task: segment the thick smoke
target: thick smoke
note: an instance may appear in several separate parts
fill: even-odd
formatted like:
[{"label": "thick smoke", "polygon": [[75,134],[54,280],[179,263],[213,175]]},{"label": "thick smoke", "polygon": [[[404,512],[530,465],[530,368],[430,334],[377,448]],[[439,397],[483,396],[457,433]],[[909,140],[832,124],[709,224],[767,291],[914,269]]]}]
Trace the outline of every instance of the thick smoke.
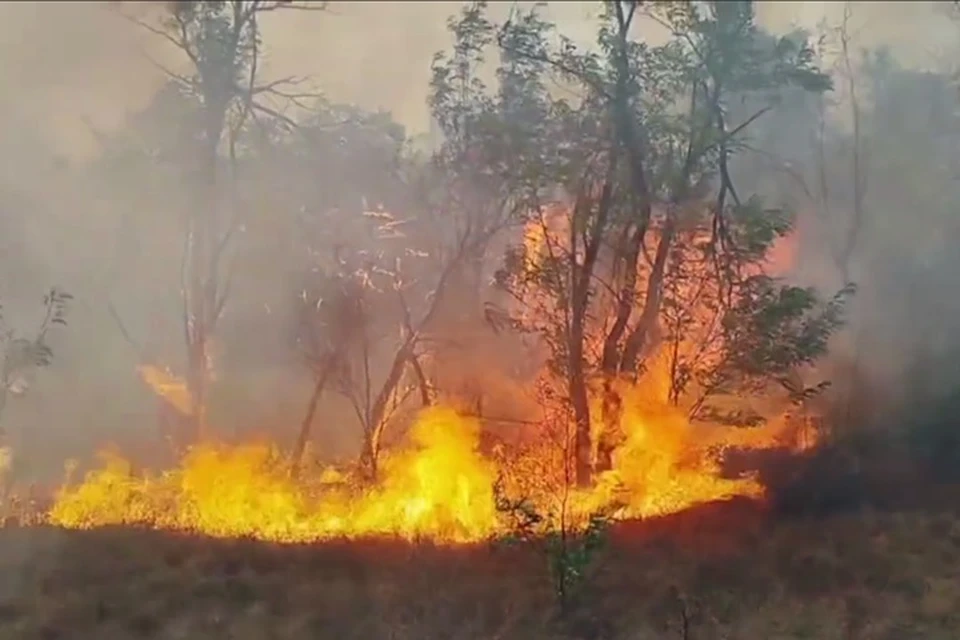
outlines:
[{"label": "thick smoke", "polygon": [[[108,440],[130,446],[155,427],[155,404],[134,373],[144,354],[177,368],[182,364],[177,275],[181,247],[175,240],[175,203],[189,196],[141,182],[128,166],[106,171],[102,163],[104,140],[132,125],[148,107],[158,141],[177,129],[177,114],[154,99],[166,80],[160,67],[177,68],[175,51],[103,3],[9,3],[1,5],[0,84],[8,97],[0,109],[0,232],[4,313],[11,324],[28,328],[39,319],[41,294],[53,283],[65,287],[77,298],[69,326],[56,341],[56,364],[40,374],[27,394],[11,402],[3,418],[11,439],[30,462],[29,474],[54,479],[65,457],[86,455]],[[862,290],[853,309],[853,325],[867,327],[864,366],[878,371],[883,384],[895,386],[919,366],[929,376],[936,365],[918,365],[918,356],[954,347],[955,289],[950,275],[959,264],[950,242],[957,180],[955,145],[943,147],[947,135],[957,136],[957,95],[943,76],[900,75],[885,99],[891,113],[888,125],[872,123],[874,133],[914,118],[902,128],[903,141],[868,140],[868,227],[855,254],[855,273]],[[264,22],[265,72],[271,76],[305,75],[332,100],[390,111],[413,135],[430,132],[426,99],[431,57],[450,44],[445,22],[460,3],[335,3],[328,13],[273,14]],[[309,376],[291,353],[284,356],[282,274],[263,259],[240,269],[251,275],[237,285],[252,302],[232,313],[225,331],[233,338],[221,349],[255,353],[230,385],[224,385],[221,420],[239,430],[273,429],[289,440],[309,394]],[[935,3],[857,3],[850,24],[857,48],[889,47],[893,60],[907,70],[954,71],[947,63],[960,30]],[[813,175],[810,106],[795,106],[778,115],[760,146],[785,158],[808,178]],[[838,286],[818,239],[837,232],[837,221],[816,224],[798,186],[777,194],[792,201],[804,220],[800,275],[827,291]],[[778,33],[801,27],[814,33],[822,19],[835,26],[843,15],[842,3],[773,3],[760,6],[760,20]],[[548,12],[577,41],[588,42],[599,7],[591,3],[554,3]],[[334,425],[350,417],[346,408],[331,402],[322,429],[333,450],[348,450],[354,435]],[[849,160],[840,146],[829,159],[836,183],[842,185]],[[943,130],[934,137],[924,124],[935,93]],[[831,110],[837,132],[850,133],[843,101]],[[850,196],[839,189],[836,216],[848,211]],[[905,153],[933,164],[913,173]],[[505,16],[510,3],[494,3],[494,15]],[[132,340],[123,337],[112,306]],[[953,380],[945,373],[932,376],[942,384]],[[873,96],[864,96],[864,109],[871,109]],[[927,77],[930,91],[917,90]],[[156,9],[142,4],[139,15]]]}]

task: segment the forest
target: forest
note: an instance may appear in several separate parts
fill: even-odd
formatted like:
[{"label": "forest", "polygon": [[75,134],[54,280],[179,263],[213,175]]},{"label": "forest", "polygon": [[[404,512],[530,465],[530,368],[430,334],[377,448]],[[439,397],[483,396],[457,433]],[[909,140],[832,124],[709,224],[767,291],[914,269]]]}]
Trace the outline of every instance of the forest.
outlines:
[{"label": "forest", "polygon": [[[352,3],[226,0],[202,2],[103,3],[94,7],[150,46],[141,55],[158,80],[148,99],[107,128],[83,117],[93,153],[68,160],[9,118],[8,175],[0,182],[1,298],[0,436],[8,586],[0,629],[14,637],[111,637],[682,638],[953,638],[960,628],[956,502],[960,440],[952,418],[960,402],[957,255],[950,233],[958,227],[960,106],[954,50],[922,65],[868,34],[870,3],[836,3],[833,19],[773,30],[763,17],[772,5],[742,1],[597,2],[588,29],[552,18],[552,3],[457,3],[446,25],[447,43],[431,58],[424,102],[430,125],[417,132],[390,111],[335,98],[315,77],[277,73],[283,38],[271,36],[271,20],[336,20]],[[921,9],[960,37],[960,10],[946,2]],[[350,70],[347,58],[311,62]]]}]

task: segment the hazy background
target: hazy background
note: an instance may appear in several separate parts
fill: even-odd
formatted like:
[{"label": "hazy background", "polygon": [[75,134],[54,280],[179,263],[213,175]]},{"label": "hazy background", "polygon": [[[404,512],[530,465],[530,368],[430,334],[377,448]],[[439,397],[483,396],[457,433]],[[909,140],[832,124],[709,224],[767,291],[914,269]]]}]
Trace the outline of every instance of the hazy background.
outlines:
[{"label": "hazy background", "polygon": [[[47,152],[82,158],[97,152],[87,122],[105,129],[121,126],[130,110],[145,107],[165,76],[145,59],[144,53],[165,64],[174,62],[176,54],[156,37],[121,19],[97,2],[26,2],[0,4],[4,32],[0,37],[0,81],[13,92],[3,106],[3,114],[47,142]],[[450,44],[445,22],[461,5],[456,2],[410,2],[334,2],[326,13],[275,13],[264,20],[264,37],[268,51],[268,70],[278,75],[310,75],[330,97],[370,108],[385,108],[413,131],[426,131],[430,123],[425,100],[432,56]],[[855,2],[853,25],[859,46],[889,45],[901,61],[915,67],[934,68],[948,64],[958,42],[958,29],[946,18],[948,2]],[[778,33],[799,25],[814,30],[822,19],[835,24],[843,17],[843,2],[759,2],[757,12],[763,24]],[[589,43],[600,4],[587,2],[550,3],[548,12],[569,36]],[[493,2],[490,12],[504,17],[514,2]]]},{"label": "hazy background", "polygon": [[[119,170],[112,178],[91,180],[84,170],[101,153],[97,137],[121,130],[130,116],[148,106],[165,78],[150,60],[176,67],[176,54],[153,35],[120,18],[97,2],[0,3],[0,167],[0,297],[11,324],[29,328],[40,311],[40,295],[52,284],[63,286],[77,297],[68,328],[57,342],[56,364],[41,373],[27,396],[13,400],[3,420],[12,437],[29,456],[43,455],[49,471],[68,455],[87,455],[95,444],[110,440],[125,442],[136,434],[154,430],[155,406],[135,375],[137,356],[121,337],[106,308],[111,299],[137,338],[177,365],[180,329],[176,287],[180,245],[162,241],[164,198],[175,199],[178,194],[146,190]],[[328,13],[275,13],[263,22],[267,75],[307,74],[331,99],[389,111],[412,133],[426,133],[431,126],[426,104],[431,57],[449,44],[445,21],[460,5],[453,2],[335,2]],[[858,48],[888,45],[898,61],[909,68],[951,73],[956,67],[960,27],[949,19],[944,4],[916,2],[855,3],[851,25]],[[231,399],[236,415],[223,417],[239,429],[270,427],[290,438],[309,394],[307,372],[294,366],[263,367],[237,379]],[[900,358],[892,343],[915,331],[906,321],[929,304],[927,315],[945,317],[943,308],[932,304],[950,293],[936,286],[924,291],[911,287],[911,302],[897,301],[889,286],[865,297],[857,312],[862,317],[887,316],[888,328],[873,334],[878,342],[867,351],[891,353],[888,362]],[[869,241],[875,247],[901,247],[903,255],[939,251],[931,244],[958,230],[944,210],[929,215],[921,202],[906,200],[896,204],[903,216],[898,223],[885,222],[872,230]],[[761,22],[778,33],[799,26],[814,30],[822,19],[836,25],[843,13],[843,2],[778,2],[759,4]],[[566,34],[589,42],[598,3],[554,2],[549,11]],[[864,252],[861,262],[879,261],[898,272],[886,248]],[[322,433],[336,435],[337,411],[320,416]],[[928,95],[903,95],[921,108],[930,103]],[[269,327],[268,314],[247,320],[248,326]],[[493,14],[505,15],[512,3],[494,3]],[[261,273],[256,286],[281,289]],[[816,258],[816,241],[805,249],[808,261]],[[953,280],[938,266],[945,287]]]}]

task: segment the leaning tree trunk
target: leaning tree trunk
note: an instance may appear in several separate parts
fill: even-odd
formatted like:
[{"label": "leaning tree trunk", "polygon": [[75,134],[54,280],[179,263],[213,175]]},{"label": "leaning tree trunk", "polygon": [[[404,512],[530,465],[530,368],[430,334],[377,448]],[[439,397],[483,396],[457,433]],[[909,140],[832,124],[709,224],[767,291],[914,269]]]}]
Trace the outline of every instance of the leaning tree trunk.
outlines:
[{"label": "leaning tree trunk", "polygon": [[302,422],[291,458],[290,474],[292,479],[297,479],[301,469],[303,458],[310,436],[316,412],[319,402],[327,383],[332,367],[328,365],[319,373],[315,381],[314,388],[309,401],[306,413]]},{"label": "leaning tree trunk", "polygon": [[388,419],[387,411],[390,400],[395,394],[403,376],[406,366],[410,362],[416,340],[416,334],[411,333],[404,341],[395,353],[390,370],[373,403],[364,430],[364,443],[360,461],[361,467],[369,480],[373,481],[377,479],[380,444]]},{"label": "leaning tree trunk", "polygon": [[203,325],[203,319],[195,320],[199,326],[194,330],[189,347],[188,368],[189,368],[187,382],[192,403],[190,419],[191,423],[189,439],[193,442],[199,442],[205,434],[207,395],[206,362],[207,358],[206,329]]},{"label": "leaning tree trunk", "polygon": [[371,482],[375,482],[378,477],[379,465],[380,440],[383,430],[379,425],[365,432],[364,436],[363,449],[361,453],[361,471],[366,479]]}]

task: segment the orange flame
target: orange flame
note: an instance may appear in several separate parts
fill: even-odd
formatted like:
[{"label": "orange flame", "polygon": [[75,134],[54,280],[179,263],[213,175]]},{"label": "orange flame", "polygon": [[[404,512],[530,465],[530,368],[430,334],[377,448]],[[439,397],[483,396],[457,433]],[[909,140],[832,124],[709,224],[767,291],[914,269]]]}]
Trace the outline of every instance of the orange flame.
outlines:
[{"label": "orange flame", "polygon": [[[706,502],[738,496],[761,498],[765,490],[756,478],[723,478],[719,453],[730,446],[759,449],[781,446],[798,447],[797,426],[784,417],[759,428],[743,429],[690,422],[687,409],[667,401],[671,367],[665,350],[646,359],[647,371],[640,385],[618,385],[624,408],[618,425],[623,437],[613,454],[611,469],[600,474],[592,488],[570,489],[568,433],[558,440],[541,439],[530,447],[486,455],[479,450],[481,424],[442,406],[423,411],[408,433],[403,447],[383,455],[380,481],[373,486],[358,484],[334,469],[303,473],[301,482],[292,480],[284,457],[272,446],[248,444],[240,447],[201,442],[187,453],[177,468],[155,476],[134,474],[131,464],[116,454],[103,454],[103,464],[76,486],[64,486],[47,516],[52,524],[70,528],[86,528],[114,524],[136,525],[188,531],[223,537],[245,536],[280,542],[305,542],[339,537],[396,536],[454,543],[475,541],[506,532],[509,525],[496,506],[494,485],[500,477],[508,489],[524,495],[548,518],[561,503],[569,523],[616,504],[618,517],[632,518],[665,515]],[[140,374],[153,391],[187,414],[191,405],[186,385],[168,373],[151,367],[140,367]],[[528,256],[543,252],[552,230],[536,224],[527,229]],[[712,322],[703,319],[688,332],[706,332]],[[549,300],[543,300],[533,313],[551,313]],[[593,399],[592,416],[602,415],[599,398]],[[595,436],[603,427],[596,420]]]},{"label": "orange flame", "polygon": [[383,477],[379,486],[361,492],[339,481],[336,474],[324,473],[316,491],[290,480],[283,457],[266,445],[223,446],[208,443],[196,446],[183,458],[180,468],[155,476],[135,477],[130,464],[115,454],[103,454],[103,467],[88,474],[81,485],[62,489],[48,516],[53,524],[73,529],[122,524],[190,531],[218,537],[251,537],[289,543],[340,537],[390,535],[408,538],[427,537],[446,542],[462,542],[487,538],[496,528],[493,488],[496,469],[477,452],[479,425],[442,407],[425,411],[409,433],[410,446],[387,456],[383,464]]},{"label": "orange flame", "polygon": [[[482,540],[506,531],[506,525],[495,507],[494,485],[498,474],[523,473],[531,461],[495,461],[478,451],[480,424],[440,406],[424,411],[408,433],[406,446],[384,456],[381,481],[373,487],[354,486],[330,468],[298,483],[290,479],[284,457],[272,446],[251,444],[233,447],[211,443],[198,444],[186,454],[178,468],[154,476],[134,474],[131,464],[115,453],[102,454],[102,467],[89,473],[78,486],[64,486],[47,516],[52,524],[68,528],[90,528],[109,525],[135,525],[192,532],[219,537],[248,537],[281,542],[306,542],[340,537],[397,536],[408,539],[427,538],[443,544]],[[647,517],[672,513],[700,503],[737,496],[762,497],[764,488],[754,479],[721,479],[714,447],[733,444],[748,447],[774,446],[781,428],[747,431],[690,425],[675,409],[658,404],[635,388],[628,395],[622,424],[627,440],[616,450],[613,469],[601,475],[593,489],[571,490],[566,499],[569,520],[576,521],[616,502],[620,517]],[[556,502],[555,487],[545,483],[527,493],[540,510]],[[527,486],[533,486],[552,470],[545,458],[536,463],[541,466]]]},{"label": "orange flame", "polygon": [[624,408],[620,426],[625,438],[613,455],[613,468],[599,476],[591,501],[598,506],[616,501],[622,505],[620,515],[627,517],[651,517],[674,513],[698,504],[741,496],[755,498],[764,497],[764,488],[756,478],[723,478],[721,466],[722,454],[727,448],[763,449],[785,446],[797,448],[794,431],[798,427],[784,418],[770,421],[762,427],[742,428],[710,424],[691,424],[685,412],[660,400],[661,396],[651,392],[651,387],[638,387],[623,390]]},{"label": "orange flame", "polygon": [[137,367],[137,371],[144,382],[158,397],[164,400],[182,414],[189,416],[192,412],[192,400],[190,392],[185,382],[175,376],[167,369],[149,365],[142,365]]}]

